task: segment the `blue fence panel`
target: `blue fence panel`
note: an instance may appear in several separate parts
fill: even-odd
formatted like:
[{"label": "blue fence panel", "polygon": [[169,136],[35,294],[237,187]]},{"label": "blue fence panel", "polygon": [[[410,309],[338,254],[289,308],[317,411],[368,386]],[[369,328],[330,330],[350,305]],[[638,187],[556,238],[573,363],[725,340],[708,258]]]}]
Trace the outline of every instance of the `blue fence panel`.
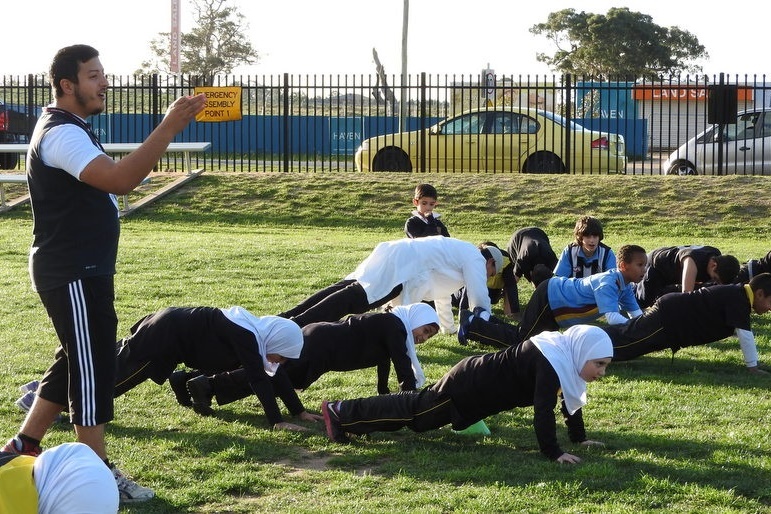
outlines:
[{"label": "blue fence panel", "polygon": [[574,121],[588,129],[624,135],[626,147],[626,155],[631,158],[639,159],[647,157],[648,145],[647,120],[643,119],[596,118],[575,119]]},{"label": "blue fence panel", "polygon": [[[370,116],[341,118],[325,116],[303,116],[298,115],[288,117],[291,154],[324,156],[339,155],[352,155],[363,139],[399,132],[399,119],[393,116]],[[246,115],[242,120],[220,123],[193,122],[176,137],[174,141],[208,141],[213,143],[209,153],[252,154],[281,154],[285,151],[284,130],[284,116]],[[89,119],[103,142],[116,143],[143,142],[152,130],[152,114],[111,114],[95,116]],[[589,118],[574,120],[590,129],[622,134],[625,138],[628,157],[644,157],[648,151],[647,120],[604,118]],[[406,117],[405,131],[420,130],[420,117]],[[445,118],[439,117],[428,117],[424,125],[428,128]]]},{"label": "blue fence panel", "polygon": [[331,118],[329,127],[331,144],[330,152],[339,155],[353,155],[362,142],[363,126],[363,121],[361,117],[348,117],[346,118]]}]

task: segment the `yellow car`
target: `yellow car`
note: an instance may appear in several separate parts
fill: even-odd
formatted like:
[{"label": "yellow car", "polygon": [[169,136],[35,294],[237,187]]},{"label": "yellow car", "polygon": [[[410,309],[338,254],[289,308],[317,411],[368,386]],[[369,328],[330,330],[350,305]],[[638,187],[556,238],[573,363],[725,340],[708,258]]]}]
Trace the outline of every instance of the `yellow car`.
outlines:
[{"label": "yellow car", "polygon": [[510,172],[519,171],[529,173],[626,173],[625,141],[622,135],[589,130],[572,121],[567,131],[567,121],[557,114],[536,109],[509,107],[489,107],[470,110],[449,118],[423,131],[413,131],[382,135],[364,140],[355,155],[355,165],[359,171],[385,171]]}]

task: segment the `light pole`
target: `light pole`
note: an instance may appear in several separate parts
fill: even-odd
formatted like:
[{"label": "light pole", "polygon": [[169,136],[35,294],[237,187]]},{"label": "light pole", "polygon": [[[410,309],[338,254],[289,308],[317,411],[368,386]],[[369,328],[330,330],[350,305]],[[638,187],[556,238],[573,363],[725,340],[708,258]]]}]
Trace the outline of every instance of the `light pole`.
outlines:
[{"label": "light pole", "polygon": [[408,102],[407,77],[407,50],[408,32],[409,10],[409,0],[403,0],[403,16],[402,37],[401,60],[401,79],[400,83],[401,87],[399,113],[399,132],[405,131],[404,125],[408,110]]}]

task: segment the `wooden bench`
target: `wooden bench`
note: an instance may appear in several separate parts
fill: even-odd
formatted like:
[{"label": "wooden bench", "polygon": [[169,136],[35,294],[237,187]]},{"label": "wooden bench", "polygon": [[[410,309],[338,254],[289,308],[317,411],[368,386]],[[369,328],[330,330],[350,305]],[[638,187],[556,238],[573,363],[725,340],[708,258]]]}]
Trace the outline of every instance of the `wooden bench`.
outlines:
[{"label": "wooden bench", "polygon": [[3,212],[17,206],[25,203],[29,201],[29,195],[25,195],[19,198],[7,202],[6,197],[5,184],[26,184],[26,175],[15,173],[13,174],[0,174],[0,212]]},{"label": "wooden bench", "polygon": [[[211,147],[211,142],[171,142],[166,149],[165,153],[183,153],[183,169],[185,175],[158,191],[145,197],[134,205],[129,205],[128,195],[122,195],[123,206],[119,215],[124,216],[145,205],[161,197],[202,173],[204,168],[192,169],[192,154],[204,152]],[[29,195],[16,199],[11,202],[6,202],[4,184],[9,183],[26,183],[26,175],[14,173],[12,174],[0,174],[0,213],[4,211],[29,201]],[[103,144],[106,153],[114,155],[127,154],[137,149],[143,143],[107,143]],[[0,153],[13,153],[26,154],[28,149],[29,145],[20,143],[5,143],[0,145]],[[147,179],[141,183],[147,183]]]}]

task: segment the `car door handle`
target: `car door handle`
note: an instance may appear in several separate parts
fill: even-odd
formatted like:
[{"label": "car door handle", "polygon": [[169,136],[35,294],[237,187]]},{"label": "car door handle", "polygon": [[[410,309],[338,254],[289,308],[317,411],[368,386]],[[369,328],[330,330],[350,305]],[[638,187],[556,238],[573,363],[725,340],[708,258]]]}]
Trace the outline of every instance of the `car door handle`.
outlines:
[{"label": "car door handle", "polygon": [[741,147],[737,150],[742,151],[747,151],[752,149],[749,147],[743,146],[745,147]]}]

